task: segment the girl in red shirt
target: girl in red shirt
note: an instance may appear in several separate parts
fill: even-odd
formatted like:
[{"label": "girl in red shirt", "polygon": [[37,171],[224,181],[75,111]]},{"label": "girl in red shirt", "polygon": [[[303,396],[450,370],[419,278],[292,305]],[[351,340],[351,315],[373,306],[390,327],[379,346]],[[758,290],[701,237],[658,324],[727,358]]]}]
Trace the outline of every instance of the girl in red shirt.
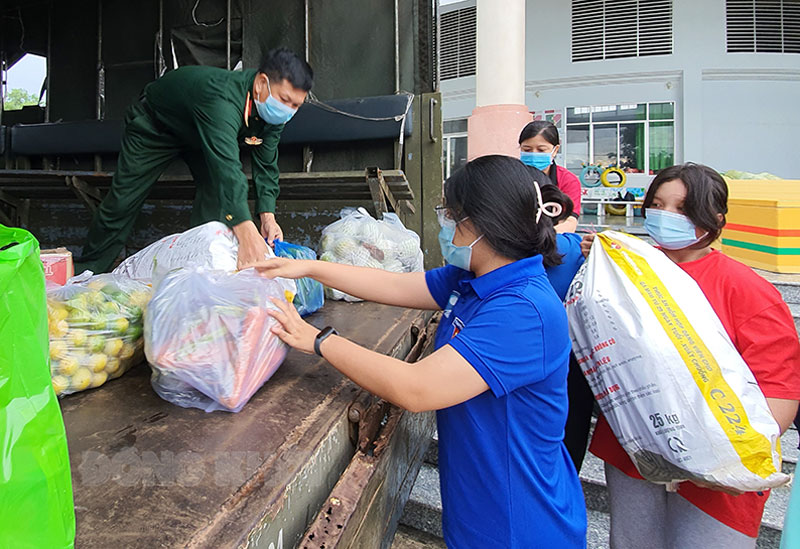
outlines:
[{"label": "girl in red shirt", "polygon": [[[696,281],[721,321],[736,348],[753,373],[782,432],[790,425],[797,411],[800,398],[800,345],[791,313],[776,289],[748,267],[711,248],[710,244],[717,239],[725,223],[728,193],[727,185],[719,174],[706,166],[688,163],[664,169],[652,182],[644,199],[645,227],[664,253]],[[589,451],[605,461],[611,511],[611,547],[617,549],[646,547],[656,549],[697,547],[729,549],[754,548],[768,492],[749,492],[736,495],[686,482],[681,483],[675,493],[667,492],[663,486],[643,480],[604,419],[600,417]],[[585,251],[592,238],[586,238],[582,244]]]}]

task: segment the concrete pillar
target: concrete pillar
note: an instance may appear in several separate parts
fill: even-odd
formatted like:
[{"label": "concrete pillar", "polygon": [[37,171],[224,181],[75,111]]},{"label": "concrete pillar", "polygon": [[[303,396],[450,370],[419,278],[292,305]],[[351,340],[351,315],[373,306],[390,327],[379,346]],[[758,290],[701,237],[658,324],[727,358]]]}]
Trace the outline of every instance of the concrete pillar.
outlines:
[{"label": "concrete pillar", "polygon": [[517,138],[522,127],[532,119],[525,102],[525,0],[477,0],[477,35],[476,106],[468,121],[468,160],[488,154],[502,154],[517,157],[519,153]]},{"label": "concrete pillar", "polygon": [[690,161],[703,163],[703,93],[702,70],[698,68],[683,70],[681,97],[679,108],[676,114],[676,122],[680,118],[682,133],[676,133],[678,143],[682,145],[676,153],[675,164]]}]

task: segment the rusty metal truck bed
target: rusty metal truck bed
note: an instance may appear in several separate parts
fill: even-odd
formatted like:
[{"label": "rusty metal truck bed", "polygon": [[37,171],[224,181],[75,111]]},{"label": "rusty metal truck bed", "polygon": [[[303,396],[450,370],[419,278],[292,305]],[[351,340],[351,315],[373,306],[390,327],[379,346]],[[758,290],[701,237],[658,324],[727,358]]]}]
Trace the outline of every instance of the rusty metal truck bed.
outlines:
[{"label": "rusty metal truck bed", "polygon": [[[61,403],[69,442],[77,522],[76,547],[263,547],[272,549],[296,546],[356,453],[358,412],[350,411],[352,403],[366,399],[359,388],[318,357],[292,350],[279,370],[238,414],[181,408],[160,399],[149,386],[150,369],[145,363],[101,388],[65,398]],[[335,325],[341,334],[379,352],[403,358],[409,354],[430,314],[369,303],[328,302],[310,321],[317,326]],[[430,428],[430,420],[424,425],[416,420],[419,429]],[[418,467],[418,457],[404,460]]]}]

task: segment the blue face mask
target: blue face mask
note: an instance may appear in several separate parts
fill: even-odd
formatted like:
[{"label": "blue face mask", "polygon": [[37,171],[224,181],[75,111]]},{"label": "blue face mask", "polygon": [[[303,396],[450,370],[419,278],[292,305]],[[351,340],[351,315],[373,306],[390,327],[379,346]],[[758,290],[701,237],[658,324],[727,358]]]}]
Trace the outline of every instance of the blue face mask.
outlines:
[{"label": "blue face mask", "polygon": [[254,100],[259,116],[266,122],[273,125],[279,125],[284,124],[290,120],[298,110],[291,108],[272,96],[269,81],[267,78],[268,88],[268,98],[264,101]]},{"label": "blue face mask", "polygon": [[471,266],[471,258],[472,248],[477,242],[483,238],[483,235],[480,236],[468,246],[457,246],[453,244],[453,239],[455,234],[456,222],[449,219],[444,219],[440,216],[440,222],[441,228],[438,237],[443,258],[450,265],[469,271]]},{"label": "blue face mask", "polygon": [[644,227],[652,238],[663,248],[669,250],[680,250],[696,244],[705,237],[707,233],[697,238],[695,225],[686,216],[676,213],[663,210],[647,208],[644,223]]},{"label": "blue face mask", "polygon": [[545,169],[552,164],[553,160],[552,153],[540,152],[534,152],[520,151],[520,161],[527,165],[541,170]]}]

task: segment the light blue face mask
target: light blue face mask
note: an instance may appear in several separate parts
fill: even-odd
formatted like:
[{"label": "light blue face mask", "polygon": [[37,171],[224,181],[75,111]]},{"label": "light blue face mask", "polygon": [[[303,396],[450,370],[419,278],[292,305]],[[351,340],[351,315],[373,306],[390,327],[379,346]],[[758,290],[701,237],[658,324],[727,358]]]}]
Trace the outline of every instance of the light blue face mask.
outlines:
[{"label": "light blue face mask", "polygon": [[684,215],[659,209],[647,208],[644,226],[651,237],[663,248],[669,250],[680,250],[696,244],[708,234],[706,233],[697,238],[695,225]]},{"label": "light blue face mask", "polygon": [[266,122],[273,125],[279,125],[287,123],[293,117],[297,110],[290,107],[272,96],[269,78],[267,78],[268,90],[268,98],[264,101],[255,100],[257,111],[260,117]]},{"label": "light blue face mask", "polygon": [[553,160],[552,153],[542,152],[536,152],[520,151],[520,161],[527,165],[541,170],[545,169],[552,164]]},{"label": "light blue face mask", "polygon": [[471,266],[471,259],[472,249],[475,244],[483,238],[483,234],[467,246],[457,246],[453,244],[453,240],[457,223],[453,220],[445,217],[441,212],[438,219],[441,227],[438,237],[443,258],[450,265],[469,271]]}]

